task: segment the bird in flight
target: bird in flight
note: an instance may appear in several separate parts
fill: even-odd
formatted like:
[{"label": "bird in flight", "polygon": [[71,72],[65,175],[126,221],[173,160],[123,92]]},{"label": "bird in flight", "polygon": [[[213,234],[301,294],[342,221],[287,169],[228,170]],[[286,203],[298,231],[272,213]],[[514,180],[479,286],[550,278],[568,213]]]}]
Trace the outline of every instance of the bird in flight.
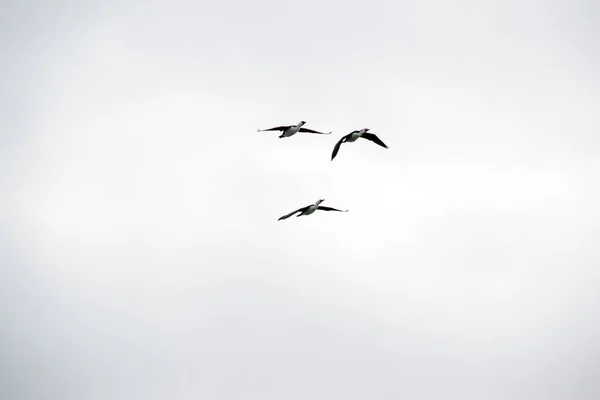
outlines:
[{"label": "bird in flight", "polygon": [[339,150],[342,143],[349,142],[354,142],[360,138],[363,138],[371,141],[385,148],[389,147],[384,143],[374,134],[367,132],[371,129],[367,128],[362,128],[364,129],[354,131],[342,137],[336,144],[333,150],[331,160],[335,158]]},{"label": "bird in flight", "polygon": [[277,220],[283,220],[288,218],[297,213],[300,213],[296,216],[299,217],[305,215],[311,215],[317,210],[329,211],[348,212],[348,210],[340,210],[332,207],[320,206],[324,199],[320,199],[313,204],[300,208],[281,217]]},{"label": "bird in flight", "polygon": [[301,121],[295,125],[279,126],[267,129],[257,129],[258,132],[265,131],[283,131],[279,138],[289,137],[299,132],[304,132],[318,134],[331,134],[331,132],[327,133],[317,131],[302,127],[306,124],[306,121]]}]

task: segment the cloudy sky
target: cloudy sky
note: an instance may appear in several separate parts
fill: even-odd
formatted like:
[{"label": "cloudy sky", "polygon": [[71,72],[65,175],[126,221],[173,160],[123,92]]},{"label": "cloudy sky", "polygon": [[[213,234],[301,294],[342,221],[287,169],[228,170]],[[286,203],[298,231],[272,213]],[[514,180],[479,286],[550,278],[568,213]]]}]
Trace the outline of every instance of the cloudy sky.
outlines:
[{"label": "cloudy sky", "polygon": [[[600,30],[600,7],[597,1],[506,0],[338,1],[67,1],[7,1],[0,4],[0,398],[13,400],[196,399],[218,400],[441,399],[600,399],[600,188]],[[333,163],[330,150],[343,134],[367,126],[390,147],[386,150],[364,140],[344,145]],[[333,135],[299,135],[284,139],[255,129],[300,122]],[[323,197],[329,206],[351,210],[277,221],[277,217]]]}]

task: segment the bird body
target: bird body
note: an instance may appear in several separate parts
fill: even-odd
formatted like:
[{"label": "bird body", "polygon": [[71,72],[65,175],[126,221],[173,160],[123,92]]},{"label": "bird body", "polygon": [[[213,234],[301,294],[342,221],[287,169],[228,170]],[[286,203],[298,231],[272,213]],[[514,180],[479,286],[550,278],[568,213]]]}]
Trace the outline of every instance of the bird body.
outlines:
[{"label": "bird body", "polygon": [[374,134],[368,132],[370,128],[364,128],[359,130],[356,130],[344,136],[338,141],[334,147],[332,154],[331,160],[333,160],[336,156],[339,151],[341,145],[345,142],[354,142],[360,138],[363,138],[371,141],[385,148],[389,147],[384,143]]},{"label": "bird body", "polygon": [[267,129],[257,129],[258,132],[265,131],[280,131],[283,133],[278,137],[281,138],[290,137],[294,135],[299,132],[304,132],[318,134],[331,134],[331,132],[327,133],[317,131],[302,127],[306,124],[306,121],[300,121],[298,124],[294,125],[279,126]]},{"label": "bird body", "polygon": [[360,138],[368,129],[369,128],[363,128],[363,129],[351,132],[347,137],[345,141],[348,142],[354,142]]},{"label": "bird body", "polygon": [[300,129],[306,122],[304,121],[302,121],[296,125],[289,126],[282,134],[283,137],[290,137],[297,133]]},{"label": "bird body", "polygon": [[311,215],[317,210],[330,211],[346,212],[349,210],[341,210],[330,207],[322,206],[319,205],[324,201],[324,199],[320,199],[313,204],[300,208],[285,215],[280,217],[278,220],[286,219],[297,213],[298,213],[297,217]]},{"label": "bird body", "polygon": [[320,200],[313,204],[307,207],[297,215],[298,217],[304,215],[310,215],[314,213],[318,208],[319,204],[324,200]]}]

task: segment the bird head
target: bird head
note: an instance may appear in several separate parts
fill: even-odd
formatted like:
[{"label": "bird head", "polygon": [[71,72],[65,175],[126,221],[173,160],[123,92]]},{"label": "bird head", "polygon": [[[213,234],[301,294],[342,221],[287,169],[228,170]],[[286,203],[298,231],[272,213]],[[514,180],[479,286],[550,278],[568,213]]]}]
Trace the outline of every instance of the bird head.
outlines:
[{"label": "bird head", "polygon": [[297,125],[300,126],[304,126],[302,125],[306,124],[306,121],[299,121],[301,122]]}]

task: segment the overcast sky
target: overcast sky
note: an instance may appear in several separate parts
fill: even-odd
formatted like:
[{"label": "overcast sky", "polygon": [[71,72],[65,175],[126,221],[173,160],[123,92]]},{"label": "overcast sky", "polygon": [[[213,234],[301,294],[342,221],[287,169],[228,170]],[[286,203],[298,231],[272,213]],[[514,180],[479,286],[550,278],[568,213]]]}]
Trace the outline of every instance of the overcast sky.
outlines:
[{"label": "overcast sky", "polygon": [[[583,400],[600,398],[600,187],[600,7],[597,1],[476,0],[368,1],[116,1],[7,1],[0,7],[0,398],[10,400],[114,400],[151,399],[262,400],[397,399]],[[331,149],[341,136],[366,126],[389,146],[387,150],[365,140],[343,145],[336,159],[330,163]],[[302,119],[308,128],[334,132],[329,136],[301,134],[285,139],[255,129],[296,123]],[[277,221],[277,217],[322,198],[328,206],[351,210]]]}]

